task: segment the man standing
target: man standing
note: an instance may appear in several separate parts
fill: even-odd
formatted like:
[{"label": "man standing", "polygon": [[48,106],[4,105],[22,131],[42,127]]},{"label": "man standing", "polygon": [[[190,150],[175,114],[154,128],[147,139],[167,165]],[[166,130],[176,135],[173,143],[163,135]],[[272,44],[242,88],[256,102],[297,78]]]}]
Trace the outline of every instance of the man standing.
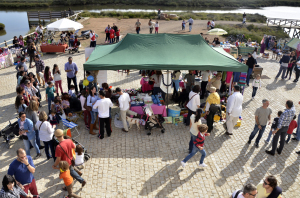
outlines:
[{"label": "man standing", "polygon": [[246,24],[246,15],[244,11],[243,18],[243,24]]},{"label": "man standing", "polygon": [[[254,138],[258,131],[259,131],[259,135],[257,137],[255,143],[255,145],[258,149],[259,145],[259,142],[265,130],[267,123],[270,125],[271,123],[271,118],[272,110],[267,106],[269,106],[269,102],[267,99],[263,99],[265,100],[262,100],[263,106],[259,108],[256,109],[255,114],[255,121],[256,123],[254,129],[251,134],[249,138],[248,144],[250,144],[253,138]],[[268,122],[269,120],[269,124]]]},{"label": "man standing", "polygon": [[255,198],[257,194],[257,190],[256,186],[250,183],[246,185],[245,186],[243,190],[237,190],[232,194],[230,198]]},{"label": "man standing", "polygon": [[189,20],[188,19],[189,27],[189,32],[191,32],[193,23],[193,20],[191,16]]},{"label": "man standing", "polygon": [[140,23],[138,18],[136,24],[135,22],[136,30],[137,34],[139,34],[140,30],[141,23]]},{"label": "man standing", "polygon": [[[295,114],[295,109],[291,100],[288,100],[286,103],[286,108],[285,110],[281,115],[279,119],[277,129],[273,131],[273,134],[275,134],[273,138],[272,146],[272,150],[270,151],[266,150],[266,153],[274,156],[275,154],[276,149],[279,155],[280,155],[283,149],[287,132],[289,125],[293,118]],[[279,148],[277,148],[278,140],[280,136],[280,144]]]},{"label": "man standing", "polygon": [[45,88],[44,72],[45,66],[44,61],[40,59],[41,58],[37,55],[36,54],[35,59],[36,75],[39,81],[40,84],[41,82],[41,78],[43,82],[43,88]]},{"label": "man standing", "polygon": [[73,81],[75,88],[76,96],[78,93],[77,81],[76,76],[78,72],[78,68],[76,64],[77,63],[72,62],[72,57],[70,57],[69,56],[68,61],[65,65],[65,72],[67,72],[67,78],[68,86],[68,90],[70,90],[71,80]]},{"label": "man standing", "polygon": [[127,132],[128,132],[128,127],[126,119],[126,116],[127,114],[137,116],[137,113],[133,112],[134,111],[129,110],[131,104],[129,103],[131,102],[130,97],[128,93],[123,93],[119,87],[116,88],[116,93],[120,95],[119,100],[118,98],[120,110],[120,117],[122,121],[124,129],[123,127],[122,131]]},{"label": "man standing", "polygon": [[97,100],[93,107],[94,109],[98,108],[98,114],[100,126],[99,127],[99,133],[98,137],[101,139],[105,138],[104,137],[104,125],[105,125],[107,136],[110,137],[111,135],[112,130],[110,124],[110,118],[109,112],[111,107],[113,107],[113,105],[110,99],[109,98],[105,98],[105,94],[102,90],[101,92],[100,90],[99,95],[101,99],[102,100]]},{"label": "man standing", "polygon": [[195,75],[193,74],[193,70],[189,70],[189,73],[185,75],[184,79],[186,79],[186,89],[187,95],[189,94],[192,89],[193,85],[194,87],[195,79]]},{"label": "man standing", "polygon": [[255,60],[250,52],[249,54],[248,52],[248,59],[246,63],[246,64],[248,67],[247,75],[246,84],[249,86],[250,77],[252,73],[254,68],[255,68]]},{"label": "man standing", "polygon": [[59,143],[56,148],[55,153],[56,160],[53,166],[51,167],[54,169],[59,169],[59,167],[57,167],[60,161],[66,161],[69,163],[70,167],[69,166],[71,176],[82,184],[82,187],[84,187],[86,183],[86,181],[75,171],[73,165],[72,167],[72,162],[73,154],[72,150],[75,149],[75,145],[71,139],[64,139],[64,134],[62,130],[61,129],[57,129],[54,133],[55,136],[59,142]]},{"label": "man standing", "polygon": [[279,62],[280,64],[280,68],[278,73],[275,78],[276,80],[280,75],[282,73],[281,79],[284,80],[284,78],[286,71],[288,67],[288,65],[290,61],[290,55],[291,53],[289,52],[285,54],[284,54],[282,58],[281,58]]},{"label": "man standing", "polygon": [[113,23],[113,27],[112,27],[114,30],[115,31],[114,36],[113,42],[116,42],[116,34],[118,31],[118,27],[114,24],[116,23]]},{"label": "man standing", "polygon": [[241,115],[242,111],[243,96],[240,92],[240,87],[237,85],[235,85],[233,89],[234,89],[234,93],[228,98],[227,103],[226,112],[227,110],[226,117],[226,122],[227,130],[226,134],[229,135],[233,135],[232,130],[233,132],[233,128],[236,124],[240,115]]},{"label": "man standing", "polygon": [[[9,175],[14,176],[17,184],[19,186],[23,189],[26,194],[28,194],[28,190],[29,190],[31,194],[36,196],[38,195],[36,183],[33,174],[35,171],[35,167],[32,160],[31,156],[27,155],[26,157],[26,153],[24,149],[21,148],[17,150],[17,159],[16,159],[9,165],[8,174]],[[25,198],[24,196],[20,196],[21,198]]]},{"label": "man standing", "polygon": [[26,61],[25,57],[22,56],[19,63],[17,65],[15,69],[18,71],[19,71],[19,69],[22,65],[24,68],[24,70],[23,71],[27,73],[28,72],[28,68],[25,62],[26,62]]},{"label": "man standing", "polygon": [[211,29],[214,29],[215,25],[214,19],[213,21],[212,19],[211,25]]}]

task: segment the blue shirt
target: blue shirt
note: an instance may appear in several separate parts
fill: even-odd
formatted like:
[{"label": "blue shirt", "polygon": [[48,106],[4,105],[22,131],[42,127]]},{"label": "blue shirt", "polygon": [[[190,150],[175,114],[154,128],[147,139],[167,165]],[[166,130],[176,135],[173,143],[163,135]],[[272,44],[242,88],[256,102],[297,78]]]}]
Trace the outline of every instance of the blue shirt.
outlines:
[{"label": "blue shirt", "polygon": [[[26,165],[21,162],[20,162],[16,159],[9,165],[8,174],[15,177],[15,179],[23,185],[26,184],[30,184],[34,178],[33,174],[29,171]],[[33,161],[31,157],[32,156],[27,156],[28,160],[28,162],[34,169],[35,167],[33,163]]]},{"label": "blue shirt", "polygon": [[68,61],[65,65],[65,70],[69,70],[71,69],[72,71],[67,72],[67,76],[68,78],[72,78],[76,77],[75,72],[79,71],[78,70],[78,66],[77,68],[76,62],[75,64],[73,61],[71,65]]},{"label": "blue shirt", "polygon": [[28,70],[28,68],[25,62],[20,61],[15,68],[18,72],[19,70],[19,66],[23,66],[24,67],[24,71],[27,72]]},{"label": "blue shirt", "polygon": [[[93,102],[94,104],[97,100],[101,100],[100,99],[95,93],[94,98],[93,96],[92,98],[90,94],[87,98],[87,106],[93,107]],[[92,108],[93,113],[94,112],[98,112],[98,108],[96,109]]]},{"label": "blue shirt", "polygon": [[286,109],[281,115],[279,119],[277,128],[280,129],[282,127],[288,127],[291,121],[292,121],[295,114],[295,108],[294,106],[290,109]]}]

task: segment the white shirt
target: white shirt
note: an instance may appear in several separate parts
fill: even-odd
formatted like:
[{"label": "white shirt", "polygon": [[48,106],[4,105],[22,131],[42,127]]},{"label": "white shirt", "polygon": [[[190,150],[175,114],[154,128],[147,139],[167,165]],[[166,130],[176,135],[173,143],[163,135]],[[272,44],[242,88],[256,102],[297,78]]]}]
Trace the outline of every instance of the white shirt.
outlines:
[{"label": "white shirt", "polygon": [[254,51],[252,55],[254,59],[257,59],[257,53],[255,52]]},{"label": "white shirt", "polygon": [[214,27],[215,25],[214,21],[211,22],[211,27]]},{"label": "white shirt", "polygon": [[252,83],[252,86],[255,87],[261,87],[261,79],[257,80],[258,79],[254,79]]},{"label": "white shirt", "polygon": [[159,24],[157,23],[155,23],[155,27],[159,27]]},{"label": "white shirt", "polygon": [[61,79],[61,74],[57,73],[56,73],[52,76],[54,76],[54,81],[60,81]]},{"label": "white shirt", "polygon": [[192,91],[189,93],[189,99],[192,99],[188,102],[187,106],[190,110],[195,112],[196,111],[198,107],[196,106],[200,106],[200,95]]},{"label": "white shirt", "polygon": [[113,105],[110,99],[109,98],[106,98],[99,100],[94,104],[93,109],[99,108],[98,109],[98,117],[101,118],[108,118],[109,116],[109,108],[112,107],[113,107]]},{"label": "white shirt", "polygon": [[86,98],[85,97],[81,95],[80,98],[81,105],[82,109],[82,111],[83,111],[87,110],[84,108],[84,104],[86,100]]},{"label": "white shirt", "polygon": [[78,166],[83,164],[84,162],[84,154],[83,153],[80,155],[79,156],[77,152],[75,152],[76,156],[75,161],[75,165]]},{"label": "white shirt", "polygon": [[[238,198],[245,198],[243,195],[243,191],[241,191],[237,197]],[[233,198],[234,198],[238,190],[236,190],[232,195]]]},{"label": "white shirt", "polygon": [[193,24],[193,19],[191,17],[188,21],[190,23],[191,23],[192,26]]},{"label": "white shirt", "polygon": [[39,25],[36,29],[37,32],[39,33],[43,33],[44,28],[41,28]]},{"label": "white shirt", "polygon": [[235,92],[228,98],[227,103],[227,113],[230,113],[230,116],[237,117],[239,117],[241,115],[242,111],[243,95],[239,92]]},{"label": "white shirt", "polygon": [[96,41],[96,37],[95,36],[94,40],[92,40],[92,37],[96,34],[94,33],[90,33],[90,34],[91,41],[95,41]]},{"label": "white shirt", "polygon": [[199,121],[195,123],[195,121],[196,115],[194,114],[192,114],[190,118],[190,122],[192,123],[191,129],[190,127],[190,132],[195,136],[197,136],[199,131],[198,129],[198,125],[199,125],[203,124],[201,123],[201,119],[197,120]]},{"label": "white shirt", "polygon": [[201,72],[202,76],[202,81],[208,81],[208,77],[211,76],[211,72],[209,71],[203,71]]},{"label": "white shirt", "polygon": [[42,124],[42,121],[38,121],[35,126],[37,127],[35,128],[39,129],[39,132],[40,140],[47,142],[51,140],[54,134],[54,127],[53,129],[51,125],[48,121],[44,121]]},{"label": "white shirt", "polygon": [[128,93],[124,93],[119,97],[118,102],[119,100],[119,106],[121,111],[127,111],[129,108],[129,104],[131,100],[130,101],[130,97]]}]

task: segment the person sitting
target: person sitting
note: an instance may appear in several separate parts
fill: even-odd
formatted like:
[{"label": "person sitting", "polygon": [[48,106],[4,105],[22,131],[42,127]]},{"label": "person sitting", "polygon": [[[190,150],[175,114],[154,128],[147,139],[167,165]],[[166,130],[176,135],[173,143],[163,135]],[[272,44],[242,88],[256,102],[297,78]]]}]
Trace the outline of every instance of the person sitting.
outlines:
[{"label": "person sitting", "polygon": [[84,151],[83,147],[79,144],[77,146],[76,144],[75,152],[76,156],[75,161],[75,166],[80,169],[83,169],[84,168],[83,163],[84,165]]},{"label": "person sitting", "polygon": [[215,47],[220,45],[220,42],[218,37],[215,37],[212,43],[213,46]]},{"label": "person sitting", "polygon": [[19,41],[17,37],[18,36],[14,36],[13,41],[13,46],[10,48],[19,48],[20,46]]},{"label": "person sitting", "polygon": [[16,181],[13,176],[9,175],[5,175],[3,178],[2,184],[3,186],[0,192],[0,197],[3,198],[20,198],[20,195],[24,197],[28,197],[32,198],[34,196],[26,194],[24,191],[19,185],[17,185]]}]

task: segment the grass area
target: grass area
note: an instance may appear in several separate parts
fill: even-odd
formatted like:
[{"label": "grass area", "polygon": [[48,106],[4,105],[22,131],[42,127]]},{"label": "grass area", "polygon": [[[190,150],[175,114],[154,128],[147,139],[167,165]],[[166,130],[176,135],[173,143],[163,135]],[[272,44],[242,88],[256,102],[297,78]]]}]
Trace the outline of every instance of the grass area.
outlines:
[{"label": "grass area", "polygon": [[220,28],[225,30],[229,33],[227,35],[223,35],[226,37],[230,35],[236,36],[236,35],[240,34],[244,34],[246,39],[248,40],[250,37],[252,41],[255,41],[260,42],[264,34],[275,36],[276,36],[277,39],[282,38],[287,38],[289,37],[288,34],[284,33],[283,29],[279,27],[271,27],[265,26],[259,27],[252,24],[250,25],[245,26],[237,25],[216,25],[216,28]]},{"label": "grass area", "polygon": [[222,0],[224,1],[216,0],[154,0],[150,1],[142,0],[67,0],[63,1],[59,0],[0,0],[0,8],[7,8],[34,7],[38,6],[45,7],[53,5],[63,5],[67,6],[76,5],[89,5],[93,4],[102,5],[116,5],[114,4],[123,5],[141,5],[170,6],[202,7],[245,7],[254,8],[270,6],[300,6],[300,0],[263,0],[265,1],[257,0]]},{"label": "grass area", "polygon": [[[155,18],[158,14],[155,12],[150,12],[152,13],[146,12],[114,12],[116,11],[109,12],[105,12],[97,13],[85,11],[80,15],[83,17],[99,18],[108,17],[112,17],[121,19],[136,18],[147,19],[151,18]],[[242,21],[243,17],[242,18],[242,14],[230,13],[225,14],[213,13],[193,13],[183,12],[181,13],[175,13],[179,16],[178,20],[187,19],[191,17],[194,19],[206,20],[210,20],[214,19],[217,21]],[[247,21],[252,22],[254,22],[265,23],[267,18],[264,16],[257,14],[247,14]]]}]

